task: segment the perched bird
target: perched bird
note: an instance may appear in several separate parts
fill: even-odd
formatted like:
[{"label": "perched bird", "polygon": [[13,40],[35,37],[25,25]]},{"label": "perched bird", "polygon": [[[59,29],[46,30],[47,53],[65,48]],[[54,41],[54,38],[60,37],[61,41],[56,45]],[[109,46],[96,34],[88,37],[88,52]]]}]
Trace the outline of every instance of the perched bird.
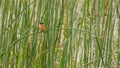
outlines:
[{"label": "perched bird", "polygon": [[45,32],[45,26],[43,22],[41,22],[39,23],[39,27],[41,31],[41,32]]}]

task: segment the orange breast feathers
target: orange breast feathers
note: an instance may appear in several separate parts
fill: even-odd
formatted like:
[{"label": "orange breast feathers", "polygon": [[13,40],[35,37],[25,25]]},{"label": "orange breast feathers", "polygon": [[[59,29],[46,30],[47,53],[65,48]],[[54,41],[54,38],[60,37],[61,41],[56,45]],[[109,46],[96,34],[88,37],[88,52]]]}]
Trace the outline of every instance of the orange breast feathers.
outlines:
[{"label": "orange breast feathers", "polygon": [[40,29],[43,33],[45,30],[45,28],[44,23],[40,23],[39,26]]}]

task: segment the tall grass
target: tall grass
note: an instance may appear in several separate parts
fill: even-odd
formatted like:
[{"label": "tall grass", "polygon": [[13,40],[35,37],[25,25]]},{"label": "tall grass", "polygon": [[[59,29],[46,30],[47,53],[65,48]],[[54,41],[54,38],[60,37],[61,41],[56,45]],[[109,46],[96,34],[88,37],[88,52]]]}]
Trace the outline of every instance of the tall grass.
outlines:
[{"label": "tall grass", "polygon": [[[120,36],[120,25],[119,21],[120,17],[120,9],[119,11],[120,5],[119,6],[120,1],[118,0],[115,1],[111,0],[1,0],[0,3],[0,57],[0,68],[91,68],[95,67],[96,68],[100,68],[104,67],[109,68],[113,67],[118,68],[120,67]],[[38,26],[39,22],[44,22],[46,28],[46,32],[41,32]]]}]

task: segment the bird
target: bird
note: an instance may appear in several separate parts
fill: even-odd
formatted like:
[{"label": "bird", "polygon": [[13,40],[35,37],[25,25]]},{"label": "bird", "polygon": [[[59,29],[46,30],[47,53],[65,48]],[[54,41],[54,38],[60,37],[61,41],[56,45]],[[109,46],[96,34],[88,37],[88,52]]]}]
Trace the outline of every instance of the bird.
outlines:
[{"label": "bird", "polygon": [[46,28],[45,30],[45,26],[43,22],[41,22],[39,23],[39,27],[41,31],[41,32],[45,32]]}]

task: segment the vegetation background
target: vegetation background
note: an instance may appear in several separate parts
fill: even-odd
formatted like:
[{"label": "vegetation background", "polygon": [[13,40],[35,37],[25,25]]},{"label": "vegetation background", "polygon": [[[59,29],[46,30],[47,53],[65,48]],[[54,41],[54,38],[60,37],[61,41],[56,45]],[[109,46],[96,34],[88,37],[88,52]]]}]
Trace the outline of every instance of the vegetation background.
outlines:
[{"label": "vegetation background", "polygon": [[[0,68],[113,68],[120,68],[120,0],[0,0]],[[38,25],[40,22],[44,22],[45,25],[47,30],[46,32],[40,32]]]}]

